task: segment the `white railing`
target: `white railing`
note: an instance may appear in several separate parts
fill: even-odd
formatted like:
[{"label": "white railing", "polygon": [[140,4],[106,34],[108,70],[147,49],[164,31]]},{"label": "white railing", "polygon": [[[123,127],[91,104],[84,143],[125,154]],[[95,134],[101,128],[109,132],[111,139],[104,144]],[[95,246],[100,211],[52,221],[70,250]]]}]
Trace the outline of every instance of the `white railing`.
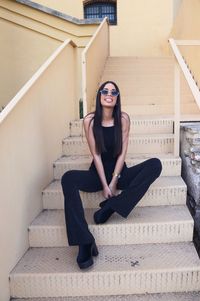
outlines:
[{"label": "white railing", "polygon": [[110,51],[109,46],[109,25],[106,16],[98,28],[94,35],[84,50],[82,54],[82,87],[83,109],[83,114],[84,116],[91,110],[96,92],[97,87],[100,81],[101,76],[105,65],[106,60],[109,55]]},{"label": "white railing", "polygon": [[177,62],[176,62],[174,74],[174,128],[174,134],[175,138],[174,145],[174,155],[177,156],[179,155],[180,127],[180,70],[182,71],[197,104],[200,109],[200,92],[198,87],[185,61],[184,60],[182,55],[177,45],[184,46],[198,46],[200,45],[200,41],[196,41],[192,40],[191,41],[185,40],[175,40],[171,38],[170,37],[169,42],[172,49],[172,50]]}]

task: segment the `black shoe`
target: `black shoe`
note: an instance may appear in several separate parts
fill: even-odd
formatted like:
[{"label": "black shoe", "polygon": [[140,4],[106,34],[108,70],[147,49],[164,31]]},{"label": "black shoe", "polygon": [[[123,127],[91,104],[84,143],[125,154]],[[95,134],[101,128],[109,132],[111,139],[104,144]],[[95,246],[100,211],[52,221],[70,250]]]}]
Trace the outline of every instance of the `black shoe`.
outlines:
[{"label": "black shoe", "polygon": [[114,212],[114,210],[110,208],[107,207],[109,206],[104,205],[102,208],[95,212],[93,217],[96,224],[102,224],[106,222]]},{"label": "black shoe", "polygon": [[93,265],[93,257],[91,256],[97,256],[99,253],[95,242],[91,243],[93,244],[87,244],[79,245],[79,252],[77,258],[77,262],[79,266],[80,269],[85,269]]}]

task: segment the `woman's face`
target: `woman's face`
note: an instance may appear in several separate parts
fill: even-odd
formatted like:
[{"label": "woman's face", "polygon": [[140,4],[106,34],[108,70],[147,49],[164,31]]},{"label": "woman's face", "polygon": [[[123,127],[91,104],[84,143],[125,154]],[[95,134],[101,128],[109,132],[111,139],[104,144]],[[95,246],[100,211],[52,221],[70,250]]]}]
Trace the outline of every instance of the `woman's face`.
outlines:
[{"label": "woman's face", "polygon": [[[110,93],[113,91],[117,91],[115,87],[112,83],[108,83],[102,88],[104,89],[102,89],[104,93],[101,93],[101,99],[100,97],[101,104],[103,107],[114,108],[114,107],[116,104],[118,95],[116,96],[114,96]],[[108,91],[108,94],[107,95],[103,94],[105,93],[104,90]]]}]

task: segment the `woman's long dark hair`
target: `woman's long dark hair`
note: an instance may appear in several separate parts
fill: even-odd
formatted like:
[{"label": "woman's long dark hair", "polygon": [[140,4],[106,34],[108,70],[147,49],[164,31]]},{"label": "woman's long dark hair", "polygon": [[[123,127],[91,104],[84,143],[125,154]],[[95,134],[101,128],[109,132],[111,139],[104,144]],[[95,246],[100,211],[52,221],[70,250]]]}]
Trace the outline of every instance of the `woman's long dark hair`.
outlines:
[{"label": "woman's long dark hair", "polygon": [[95,140],[96,148],[97,153],[101,153],[106,151],[103,134],[102,123],[102,113],[101,96],[101,92],[100,92],[104,87],[106,84],[110,83],[114,85],[116,90],[120,93],[117,97],[116,105],[113,109],[113,113],[112,117],[114,118],[114,138],[115,142],[114,151],[114,156],[116,157],[121,154],[122,148],[122,134],[121,113],[121,105],[120,92],[118,86],[112,81],[105,81],[99,88],[97,92],[96,99],[96,108],[94,114],[93,121],[94,119],[93,127],[93,131]]}]

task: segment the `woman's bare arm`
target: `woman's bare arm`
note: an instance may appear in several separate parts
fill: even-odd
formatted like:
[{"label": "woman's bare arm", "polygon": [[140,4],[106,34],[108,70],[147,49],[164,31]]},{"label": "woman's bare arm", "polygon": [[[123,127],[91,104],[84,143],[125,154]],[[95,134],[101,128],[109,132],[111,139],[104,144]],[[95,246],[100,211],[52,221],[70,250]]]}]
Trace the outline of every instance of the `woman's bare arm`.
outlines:
[{"label": "woman's bare arm", "polygon": [[104,169],[101,157],[101,155],[96,152],[95,141],[93,131],[93,122],[92,117],[93,119],[93,114],[89,114],[84,118],[83,123],[84,128],[86,137],[90,151],[93,157],[94,163],[100,179],[103,187],[103,194],[105,198],[107,198],[111,196],[112,194],[107,182],[105,175]]},{"label": "woman's bare arm", "polygon": [[120,174],[124,164],[128,146],[128,142],[130,129],[130,119],[128,114],[123,112],[122,115],[122,151],[120,155],[118,157],[113,174],[113,177],[109,185],[113,194],[116,194],[116,187],[118,179],[117,175],[119,175]]}]

